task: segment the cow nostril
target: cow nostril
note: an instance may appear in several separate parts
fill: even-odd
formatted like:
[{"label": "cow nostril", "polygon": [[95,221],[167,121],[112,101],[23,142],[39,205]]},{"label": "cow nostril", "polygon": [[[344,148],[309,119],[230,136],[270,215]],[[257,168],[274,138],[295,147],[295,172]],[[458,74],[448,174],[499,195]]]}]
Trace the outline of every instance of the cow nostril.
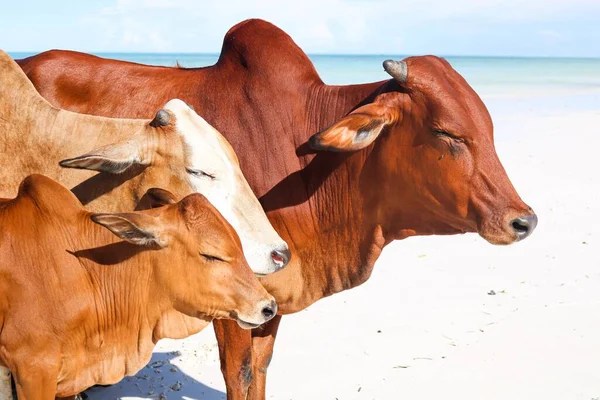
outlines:
[{"label": "cow nostril", "polygon": [[262,315],[268,320],[270,319],[276,314],[277,310],[277,304],[273,300],[270,305],[265,307],[261,310]]},{"label": "cow nostril", "polygon": [[518,221],[513,221],[512,224],[513,228],[518,232],[522,232],[526,233],[529,229],[529,224],[526,222],[522,222],[524,221],[516,220]]},{"label": "cow nostril", "polygon": [[288,263],[291,257],[291,252],[286,248],[282,250],[275,250],[271,252],[271,257],[274,263],[278,265],[280,269],[281,268],[285,267]]},{"label": "cow nostril", "polygon": [[266,307],[262,309],[262,315],[266,318],[272,318],[274,314],[273,310],[269,307]]},{"label": "cow nostril", "polygon": [[529,236],[533,231],[537,225],[538,219],[537,221],[537,216],[535,214],[524,217],[520,217],[515,219],[511,221],[511,225],[515,232],[519,238],[521,240]]}]

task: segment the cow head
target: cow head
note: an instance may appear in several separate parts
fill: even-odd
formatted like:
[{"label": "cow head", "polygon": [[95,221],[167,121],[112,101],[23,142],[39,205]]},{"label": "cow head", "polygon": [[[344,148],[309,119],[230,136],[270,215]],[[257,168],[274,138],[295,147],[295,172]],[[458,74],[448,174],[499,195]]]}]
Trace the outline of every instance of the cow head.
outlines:
[{"label": "cow head", "polygon": [[231,146],[223,136],[181,100],[174,99],[168,102],[149,124],[125,141],[108,145],[74,158],[61,161],[60,165],[64,167],[90,169],[112,174],[122,174],[128,171],[142,170],[136,178],[139,183],[136,196],[138,201],[149,187],[159,187],[167,189],[179,198],[194,192],[203,193],[236,230],[240,238],[248,263],[256,274],[263,275],[277,271],[288,263],[290,256],[287,244],[281,239],[269,222],[265,213],[241,171],[238,160]]},{"label": "cow head", "polygon": [[368,148],[369,155],[364,168],[364,192],[371,192],[371,199],[365,200],[373,213],[382,223],[393,237],[404,237],[416,234],[448,234],[475,231],[492,244],[508,244],[527,237],[536,228],[537,218],[531,208],[520,199],[499,160],[494,147],[492,120],[483,102],[463,78],[443,59],[431,56],[409,58],[403,61],[386,61],[383,68],[394,78],[371,103],[359,107],[327,129],[313,136],[309,143],[317,150],[352,151]]},{"label": "cow head", "polygon": [[[273,297],[267,293],[249,267],[244,257],[241,243],[235,231],[205,197],[199,194],[191,194],[179,202],[142,212],[111,214],[92,214],[91,219],[109,230],[122,239],[134,244],[158,249],[151,259],[154,280],[160,289],[156,296],[163,295],[175,309],[190,316],[204,319],[217,318],[234,318],[243,329],[253,328],[271,319],[277,313],[277,306]],[[163,196],[168,200],[174,196]]]}]

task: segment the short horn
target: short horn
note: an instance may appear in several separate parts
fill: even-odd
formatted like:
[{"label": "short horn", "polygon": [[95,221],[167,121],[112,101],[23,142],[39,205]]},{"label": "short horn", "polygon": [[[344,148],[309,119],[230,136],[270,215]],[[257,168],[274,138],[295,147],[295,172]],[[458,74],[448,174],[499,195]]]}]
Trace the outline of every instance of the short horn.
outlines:
[{"label": "short horn", "polygon": [[163,109],[160,109],[156,114],[154,118],[151,123],[152,126],[165,126],[169,125],[171,118],[169,112]]},{"label": "short horn", "polygon": [[394,78],[397,82],[402,83],[406,83],[408,76],[408,70],[407,65],[405,61],[385,60],[383,63],[383,67],[386,72]]}]

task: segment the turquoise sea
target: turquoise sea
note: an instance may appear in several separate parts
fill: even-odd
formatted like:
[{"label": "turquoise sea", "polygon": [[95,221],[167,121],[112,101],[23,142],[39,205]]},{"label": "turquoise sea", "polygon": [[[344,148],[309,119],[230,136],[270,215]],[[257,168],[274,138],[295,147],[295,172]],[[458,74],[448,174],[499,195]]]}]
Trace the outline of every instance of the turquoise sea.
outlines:
[{"label": "turquoise sea", "polygon": [[[572,58],[541,58],[449,56],[445,57],[467,80],[483,98],[490,109],[498,114],[510,114],[528,111],[551,113],[557,110],[600,110],[600,59]],[[382,69],[382,61],[389,58],[402,59],[406,55],[309,55],[324,81],[330,84],[344,84],[370,82],[390,78]],[[200,67],[214,64],[218,58],[218,54],[171,53],[94,53],[102,57],[120,59],[145,64],[171,66],[178,62],[185,67]],[[10,56],[19,59],[36,53],[10,52]]]}]

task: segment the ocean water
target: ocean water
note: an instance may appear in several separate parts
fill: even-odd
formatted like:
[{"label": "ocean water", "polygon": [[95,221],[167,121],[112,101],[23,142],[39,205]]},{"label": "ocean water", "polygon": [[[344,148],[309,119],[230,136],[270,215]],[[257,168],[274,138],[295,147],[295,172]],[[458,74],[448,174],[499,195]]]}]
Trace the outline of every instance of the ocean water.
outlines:
[{"label": "ocean water", "polygon": [[[526,112],[552,113],[557,111],[590,110],[600,110],[600,59],[571,58],[477,57],[450,56],[445,57],[482,97],[494,115],[511,115]],[[309,55],[321,77],[327,84],[345,84],[371,82],[390,78],[382,69],[382,63],[386,58],[403,59],[405,55]],[[172,66],[178,63],[184,67],[200,67],[212,65],[217,61],[219,54],[165,53],[96,53],[102,57],[111,58],[152,65]],[[17,59],[29,56],[35,53],[25,53],[13,52],[9,54]]]}]

